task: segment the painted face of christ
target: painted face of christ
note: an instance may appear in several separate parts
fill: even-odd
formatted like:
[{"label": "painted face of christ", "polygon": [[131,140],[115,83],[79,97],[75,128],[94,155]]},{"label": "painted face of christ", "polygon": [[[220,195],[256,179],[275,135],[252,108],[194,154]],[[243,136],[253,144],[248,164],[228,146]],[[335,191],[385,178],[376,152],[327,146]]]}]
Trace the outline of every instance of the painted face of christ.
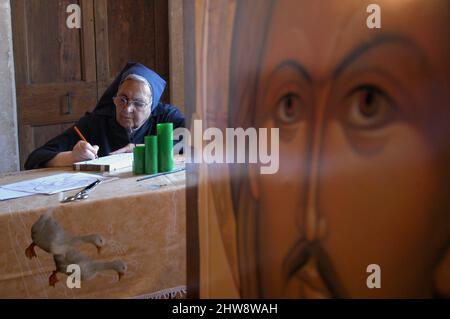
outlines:
[{"label": "painted face of christ", "polygon": [[[448,178],[450,79],[448,26],[450,6],[447,1],[378,1],[381,11],[382,29],[369,29],[366,25],[368,2],[354,1],[274,1],[260,66],[254,122],[255,127],[280,128],[280,167],[277,174],[261,176],[258,169],[250,168],[251,193],[258,204],[255,218],[259,297],[428,297],[450,289],[438,276],[448,255],[450,237],[449,188]],[[367,268],[371,263],[381,266],[382,289],[369,289],[366,284]]]}]

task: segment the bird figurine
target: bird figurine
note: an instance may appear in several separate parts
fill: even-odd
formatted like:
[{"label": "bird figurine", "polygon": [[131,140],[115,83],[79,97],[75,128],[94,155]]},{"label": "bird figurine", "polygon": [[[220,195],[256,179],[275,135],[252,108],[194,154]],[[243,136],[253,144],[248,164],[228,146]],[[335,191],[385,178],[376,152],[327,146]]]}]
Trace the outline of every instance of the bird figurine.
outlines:
[{"label": "bird figurine", "polygon": [[112,270],[116,271],[118,275],[118,280],[120,281],[122,276],[126,273],[127,267],[125,263],[120,260],[109,261],[96,261],[92,260],[87,256],[80,252],[74,249],[69,249],[66,253],[53,256],[56,268],[49,277],[49,285],[55,287],[55,285],[58,281],[57,276],[58,272],[70,275],[67,271],[67,267],[72,264],[77,264],[80,268],[81,276],[80,281],[86,281],[92,279],[101,271]]},{"label": "bird figurine", "polygon": [[100,253],[102,248],[105,244],[105,240],[99,235],[95,234],[80,236],[73,236],[66,232],[56,221],[53,217],[50,211],[40,216],[40,218],[32,225],[31,232],[32,243],[25,249],[25,255],[29,258],[37,257],[34,247],[37,246],[45,251],[54,255],[60,255],[71,249],[71,248],[85,243],[96,245],[98,253]]}]

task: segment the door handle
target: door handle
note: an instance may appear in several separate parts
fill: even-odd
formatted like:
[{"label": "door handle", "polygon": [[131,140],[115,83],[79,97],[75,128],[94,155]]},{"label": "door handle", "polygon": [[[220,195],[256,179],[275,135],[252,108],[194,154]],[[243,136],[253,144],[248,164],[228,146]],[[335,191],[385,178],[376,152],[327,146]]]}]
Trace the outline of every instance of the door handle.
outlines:
[{"label": "door handle", "polygon": [[72,97],[72,93],[68,92],[66,95],[66,99],[67,103],[66,104],[66,108],[64,112],[61,114],[65,115],[69,115],[72,114],[72,105],[71,101]]}]

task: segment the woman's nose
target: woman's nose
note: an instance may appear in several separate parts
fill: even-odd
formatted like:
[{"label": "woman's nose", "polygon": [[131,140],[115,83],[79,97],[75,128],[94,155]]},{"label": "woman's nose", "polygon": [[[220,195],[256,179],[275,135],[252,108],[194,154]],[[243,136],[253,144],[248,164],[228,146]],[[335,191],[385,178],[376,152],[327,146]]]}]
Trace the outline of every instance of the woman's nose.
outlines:
[{"label": "woman's nose", "polygon": [[127,113],[132,113],[134,108],[132,103],[126,103],[128,104],[124,107],[124,111]]}]

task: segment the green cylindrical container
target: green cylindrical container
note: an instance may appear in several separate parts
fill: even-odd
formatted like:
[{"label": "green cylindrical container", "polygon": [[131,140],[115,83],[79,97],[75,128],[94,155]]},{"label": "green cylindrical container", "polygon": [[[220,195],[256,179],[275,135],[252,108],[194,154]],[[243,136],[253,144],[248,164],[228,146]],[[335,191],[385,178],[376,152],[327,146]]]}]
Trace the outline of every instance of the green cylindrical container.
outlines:
[{"label": "green cylindrical container", "polygon": [[173,123],[158,123],[157,126],[158,153],[158,172],[167,172],[173,170],[173,161],[174,163],[173,154]]},{"label": "green cylindrical container", "polygon": [[133,174],[135,175],[144,174],[145,168],[145,146],[139,145],[140,146],[136,146],[133,150]]},{"label": "green cylindrical container", "polygon": [[145,174],[154,174],[158,173],[158,141],[157,136],[145,136],[144,140],[145,142]]}]

